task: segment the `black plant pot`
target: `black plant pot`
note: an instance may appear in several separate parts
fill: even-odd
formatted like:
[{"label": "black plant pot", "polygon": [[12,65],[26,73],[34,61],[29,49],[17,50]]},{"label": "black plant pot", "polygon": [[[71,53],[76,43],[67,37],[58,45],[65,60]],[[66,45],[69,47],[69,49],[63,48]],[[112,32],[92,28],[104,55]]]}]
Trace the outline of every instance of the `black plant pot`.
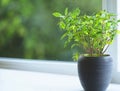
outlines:
[{"label": "black plant pot", "polygon": [[111,79],[113,64],[112,58],[108,55],[109,56],[93,57],[85,57],[83,56],[79,58],[78,63],[78,72],[80,81],[85,91],[106,91],[107,88],[111,80]]}]

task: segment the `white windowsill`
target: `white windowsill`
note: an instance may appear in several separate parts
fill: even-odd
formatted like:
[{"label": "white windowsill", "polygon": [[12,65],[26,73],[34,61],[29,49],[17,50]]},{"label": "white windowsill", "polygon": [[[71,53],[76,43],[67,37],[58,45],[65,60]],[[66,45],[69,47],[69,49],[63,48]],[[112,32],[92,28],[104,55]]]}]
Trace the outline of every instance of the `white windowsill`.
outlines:
[{"label": "white windowsill", "polygon": [[1,57],[0,60],[0,68],[9,69],[23,70],[28,71],[42,72],[53,73],[58,74],[73,75],[78,75],[77,72],[77,63],[75,62],[69,62],[50,60],[51,61],[45,60],[40,60],[26,59],[10,58],[5,58]]},{"label": "white windowsill", "polygon": [[[79,76],[61,75],[48,73],[38,72],[22,71],[14,70],[0,69],[0,91],[83,91],[82,85],[81,87],[78,77]],[[120,85],[116,84],[110,84],[107,90],[108,91],[120,91]]]}]

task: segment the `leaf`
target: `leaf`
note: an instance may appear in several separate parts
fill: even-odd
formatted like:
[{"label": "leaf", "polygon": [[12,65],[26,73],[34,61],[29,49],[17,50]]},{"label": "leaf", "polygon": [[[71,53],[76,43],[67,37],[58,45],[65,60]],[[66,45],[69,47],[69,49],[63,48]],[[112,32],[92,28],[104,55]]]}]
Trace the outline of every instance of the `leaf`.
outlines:
[{"label": "leaf", "polygon": [[79,52],[75,52],[77,53],[74,53],[72,58],[73,58],[74,61],[77,61],[79,57],[80,53],[79,55]]},{"label": "leaf", "polygon": [[119,20],[116,22],[120,22],[120,18]]},{"label": "leaf", "polygon": [[63,17],[61,13],[57,12],[56,12],[52,14],[54,15],[52,16],[59,17]]},{"label": "leaf", "polygon": [[75,46],[79,46],[79,44],[72,44],[71,48],[74,48]]},{"label": "leaf", "polygon": [[73,19],[77,17],[77,15],[78,17],[80,13],[80,9],[78,8],[76,9],[72,12],[70,14]]},{"label": "leaf", "polygon": [[120,34],[120,30],[117,30],[117,33]]},{"label": "leaf", "polygon": [[69,14],[68,13],[68,8],[66,8],[65,11],[65,15]]},{"label": "leaf", "polygon": [[66,26],[64,22],[62,20],[59,24],[59,25],[61,29],[65,29],[65,25]]},{"label": "leaf", "polygon": [[67,38],[67,33],[65,33],[61,36],[61,40],[65,38],[66,36]]},{"label": "leaf", "polygon": [[73,13],[78,16],[80,13],[80,9],[78,8],[77,7]]}]

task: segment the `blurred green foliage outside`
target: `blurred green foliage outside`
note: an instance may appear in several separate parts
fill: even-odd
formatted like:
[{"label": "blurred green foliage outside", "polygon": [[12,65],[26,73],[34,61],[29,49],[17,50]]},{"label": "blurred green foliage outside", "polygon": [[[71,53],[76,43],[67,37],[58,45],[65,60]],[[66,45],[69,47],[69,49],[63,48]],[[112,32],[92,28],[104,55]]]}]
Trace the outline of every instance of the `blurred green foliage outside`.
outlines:
[{"label": "blurred green foliage outside", "polygon": [[66,7],[70,10],[74,9],[78,7],[81,9],[81,14],[88,14],[90,15],[100,10],[101,8],[101,0],[0,0],[0,56],[2,57],[6,57],[25,58],[39,59],[54,60],[64,60],[68,61],[72,60],[72,53],[76,50],[72,50],[69,48],[64,48],[64,40],[60,40],[61,33],[62,33],[57,25],[57,19],[52,16],[52,13],[56,11],[63,12]]}]

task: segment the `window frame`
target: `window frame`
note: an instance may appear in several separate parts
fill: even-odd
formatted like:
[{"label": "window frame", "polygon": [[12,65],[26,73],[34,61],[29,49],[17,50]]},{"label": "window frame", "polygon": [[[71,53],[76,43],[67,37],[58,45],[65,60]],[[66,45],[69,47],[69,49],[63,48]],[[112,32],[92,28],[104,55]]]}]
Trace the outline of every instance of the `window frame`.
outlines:
[{"label": "window frame", "polygon": [[[120,60],[119,62],[120,59],[120,55],[119,57],[120,53],[120,41],[119,43],[120,37],[120,33],[117,37],[118,41],[118,47],[117,45],[118,53],[118,72],[120,72]],[[120,19],[120,0],[117,0],[117,19]],[[120,24],[119,22],[118,29],[120,32]]]},{"label": "window frame", "polygon": [[[119,37],[117,35],[115,39],[114,40],[114,41],[112,45],[111,44],[107,52],[108,53],[112,56],[114,63],[113,73],[113,77],[112,82],[116,83],[120,83],[120,77],[119,79],[120,75],[120,72],[118,70],[118,64],[119,60],[118,56],[120,52],[119,49],[120,49],[118,45],[119,41]],[[107,11],[115,14],[118,15],[118,10],[117,5],[118,7],[118,1],[120,0],[102,0],[102,8],[103,10],[107,10]],[[116,18],[118,18],[117,16]]]}]

